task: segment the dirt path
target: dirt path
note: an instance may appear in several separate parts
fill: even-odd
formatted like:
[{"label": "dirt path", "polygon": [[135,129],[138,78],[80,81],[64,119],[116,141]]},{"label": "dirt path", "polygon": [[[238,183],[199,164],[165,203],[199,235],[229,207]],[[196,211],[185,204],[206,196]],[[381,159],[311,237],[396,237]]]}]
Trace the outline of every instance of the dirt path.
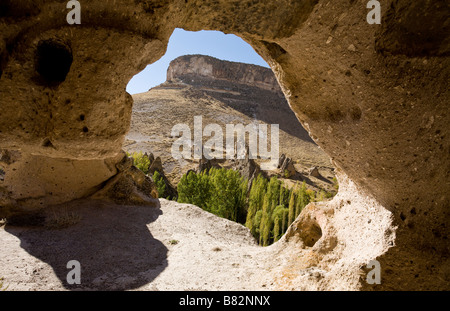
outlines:
[{"label": "dirt path", "polygon": [[[0,275],[9,286],[8,290],[88,290],[92,289],[113,290],[258,290],[271,289],[271,282],[268,276],[269,267],[273,268],[275,247],[261,247],[257,245],[248,230],[244,226],[215,216],[192,205],[180,204],[162,199],[160,209],[147,207],[110,205],[103,202],[83,201],[74,202],[62,208],[81,219],[77,224],[66,228],[56,229],[14,227],[7,225],[0,229]],[[77,260],[81,266],[81,285],[68,285],[66,278],[70,270],[66,266],[69,260]]]}]

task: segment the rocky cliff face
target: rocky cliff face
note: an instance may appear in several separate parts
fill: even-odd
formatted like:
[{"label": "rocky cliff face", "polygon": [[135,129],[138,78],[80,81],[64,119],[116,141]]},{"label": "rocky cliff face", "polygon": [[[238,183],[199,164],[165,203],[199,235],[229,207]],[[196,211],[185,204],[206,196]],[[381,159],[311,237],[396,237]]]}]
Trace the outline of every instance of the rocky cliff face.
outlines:
[{"label": "rocky cliff face", "polygon": [[[199,96],[204,95],[209,96],[246,115],[251,119],[258,120],[271,124],[279,124],[281,130],[291,135],[312,143],[314,143],[291,109],[272,70],[261,66],[243,63],[226,61],[203,55],[185,55],[175,59],[170,63],[167,73],[167,81],[160,87],[169,88],[174,86],[187,85],[192,86],[194,90],[200,91]],[[188,98],[193,96],[185,94]]]},{"label": "rocky cliff face", "polygon": [[273,91],[280,92],[282,91],[271,69],[260,66],[220,60],[209,56],[199,55],[188,55],[179,57],[171,62],[167,74],[167,81],[174,82],[180,80],[187,83],[192,83],[196,81],[193,78],[199,77],[227,81],[233,83],[238,83]]}]

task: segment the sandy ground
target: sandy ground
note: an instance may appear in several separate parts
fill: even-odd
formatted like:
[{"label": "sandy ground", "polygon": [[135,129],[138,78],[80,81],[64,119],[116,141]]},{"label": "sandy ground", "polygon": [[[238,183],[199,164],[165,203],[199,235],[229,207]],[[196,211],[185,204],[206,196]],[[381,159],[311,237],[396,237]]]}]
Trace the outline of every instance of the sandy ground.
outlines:
[{"label": "sandy ground", "polygon": [[[0,274],[9,290],[211,290],[260,290],[271,289],[272,285],[268,275],[269,267],[274,267],[274,256],[277,246],[259,247],[245,226],[218,217],[192,205],[178,203],[161,199],[159,208],[131,206],[119,206],[97,201],[76,201],[62,207],[60,217],[75,215],[79,223],[65,228],[51,229],[40,227],[15,227],[7,224],[0,229]],[[81,266],[81,285],[70,285],[67,281],[67,274],[72,270],[67,268],[67,263],[71,260],[77,260]]]}]

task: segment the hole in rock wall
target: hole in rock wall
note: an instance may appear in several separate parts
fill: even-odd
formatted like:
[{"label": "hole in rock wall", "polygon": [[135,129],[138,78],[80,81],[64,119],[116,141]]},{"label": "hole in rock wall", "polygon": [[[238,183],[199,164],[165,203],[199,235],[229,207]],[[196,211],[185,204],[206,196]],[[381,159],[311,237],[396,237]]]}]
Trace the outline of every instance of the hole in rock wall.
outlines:
[{"label": "hole in rock wall", "polygon": [[45,83],[49,85],[57,85],[66,80],[66,77],[70,70],[73,59],[72,53],[70,47],[66,44],[57,40],[46,40],[39,42],[36,50],[35,61],[35,69]]},{"label": "hole in rock wall", "polygon": [[50,139],[49,138],[45,138],[43,142],[42,141],[42,146],[45,147],[49,147],[53,148],[53,145]]},{"label": "hole in rock wall", "polygon": [[307,235],[305,235],[303,240],[306,246],[310,247],[314,246],[317,241],[322,237],[322,231],[320,227],[317,223],[315,223],[305,228],[303,228],[303,231],[307,233]]},{"label": "hole in rock wall", "polygon": [[[158,189],[159,197],[196,205],[221,217],[241,223],[249,229],[260,245],[266,246],[280,239],[307,203],[332,198],[337,191],[334,171],[327,156],[315,145],[290,108],[274,74],[266,62],[245,41],[234,35],[226,35],[218,31],[190,32],[177,29],[173,33],[164,56],[131,79],[127,87],[134,100],[131,124],[123,148],[134,160],[134,165],[153,178]],[[195,130],[205,131],[206,127],[213,124],[216,132],[203,135],[201,149],[204,153],[208,139],[222,130],[224,145],[211,144],[211,152],[225,149],[226,125],[257,126],[263,123],[269,127],[266,137],[260,128],[258,133],[267,138],[268,150],[272,145],[271,126],[276,125],[280,127],[279,143],[280,147],[275,166],[270,170],[261,169],[261,158],[248,156],[244,159],[211,158],[192,158],[175,159],[173,152],[173,144],[182,140],[190,140],[187,145],[195,145],[190,136]],[[323,236],[319,225],[311,225],[301,231],[306,233],[305,245],[311,247]],[[181,124],[190,129],[189,134],[172,132],[174,127]],[[286,52],[276,44],[266,43],[267,47],[280,55]],[[246,132],[245,141],[247,148],[250,141],[250,134]],[[195,118],[201,118],[200,128],[196,128]],[[234,204],[230,204],[229,196],[235,196]],[[257,199],[252,197],[258,192],[263,193]]]}]

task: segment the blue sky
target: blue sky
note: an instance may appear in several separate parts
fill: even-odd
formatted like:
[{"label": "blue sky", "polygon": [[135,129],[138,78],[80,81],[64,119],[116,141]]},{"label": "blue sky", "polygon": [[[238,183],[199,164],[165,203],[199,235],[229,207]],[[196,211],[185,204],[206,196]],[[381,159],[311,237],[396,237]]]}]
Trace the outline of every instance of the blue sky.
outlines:
[{"label": "blue sky", "polygon": [[266,67],[269,67],[265,61],[256,53],[252,47],[240,38],[231,34],[228,35],[217,31],[207,31],[191,32],[180,29],[176,29],[171,36],[166,53],[163,57],[156,62],[148,66],[141,72],[133,77],[127,86],[127,91],[131,94],[146,92],[151,88],[160,84],[166,80],[166,74],[170,61],[182,55],[195,54],[201,54],[215,57],[224,60],[254,64]]}]

